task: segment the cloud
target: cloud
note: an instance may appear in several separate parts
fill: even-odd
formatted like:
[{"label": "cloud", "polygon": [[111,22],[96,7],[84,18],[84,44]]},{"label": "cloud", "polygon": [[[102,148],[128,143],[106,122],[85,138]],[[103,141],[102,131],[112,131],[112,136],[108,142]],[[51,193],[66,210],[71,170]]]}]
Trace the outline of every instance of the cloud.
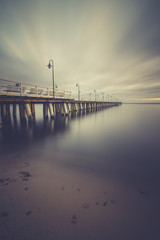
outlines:
[{"label": "cloud", "polygon": [[30,1],[20,1],[16,0],[13,5],[13,1],[2,1],[2,5],[0,19],[0,40],[0,69],[1,77],[51,86],[52,86],[51,72],[47,67],[49,60],[53,58],[55,69],[55,81],[58,87],[71,90],[76,93],[75,83],[79,81],[81,88],[81,92],[85,94],[94,90],[121,97],[128,101],[134,101],[135,98],[158,98],[160,82],[160,73],[159,69],[160,51],[159,42],[160,38],[159,21],[159,3],[152,1],[124,0],[118,1],[114,0],[62,1],[53,1],[49,0],[45,1],[38,0]]}]

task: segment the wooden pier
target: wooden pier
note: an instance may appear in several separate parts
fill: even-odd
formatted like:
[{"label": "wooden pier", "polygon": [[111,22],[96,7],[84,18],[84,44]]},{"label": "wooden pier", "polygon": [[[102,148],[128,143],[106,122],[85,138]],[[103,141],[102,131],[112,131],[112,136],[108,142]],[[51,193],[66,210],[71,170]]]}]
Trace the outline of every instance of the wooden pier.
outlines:
[{"label": "wooden pier", "polygon": [[1,79],[0,80],[0,98],[1,120],[3,126],[11,122],[11,115],[14,120],[18,119],[17,118],[17,114],[19,113],[21,123],[28,123],[30,124],[34,122],[36,114],[35,109],[35,104],[43,104],[43,116],[45,120],[49,118],[53,119],[60,115],[66,116],[73,112],[78,111],[95,111],[106,108],[120,105],[122,103],[118,102],[95,101],[93,100],[76,100],[71,98],[71,92],[62,90],[55,90],[53,98],[53,90],[42,86],[37,86],[30,84],[22,83]]}]

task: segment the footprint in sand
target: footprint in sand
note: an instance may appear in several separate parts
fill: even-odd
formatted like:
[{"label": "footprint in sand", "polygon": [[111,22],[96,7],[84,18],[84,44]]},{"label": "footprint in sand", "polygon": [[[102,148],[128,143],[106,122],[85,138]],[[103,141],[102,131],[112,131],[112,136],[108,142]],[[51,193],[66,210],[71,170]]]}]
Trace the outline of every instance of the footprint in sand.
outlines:
[{"label": "footprint in sand", "polygon": [[109,201],[105,201],[103,204],[103,206],[106,206],[108,202]]},{"label": "footprint in sand", "polygon": [[27,211],[29,212],[26,212],[27,217],[28,216],[32,214],[32,211]]},{"label": "footprint in sand", "polygon": [[23,181],[28,181],[28,180],[31,176],[32,175],[28,172],[23,171],[21,172],[17,172],[22,175],[21,176],[21,177]]},{"label": "footprint in sand", "polygon": [[0,181],[0,183],[4,185],[8,185],[10,183],[16,182],[16,179],[6,178],[1,178]]},{"label": "footprint in sand", "polygon": [[73,224],[77,224],[77,218],[75,214],[72,215],[71,223]]},{"label": "footprint in sand", "polygon": [[87,203],[88,204],[83,204],[83,206],[86,210],[87,209],[89,208],[89,204]]}]

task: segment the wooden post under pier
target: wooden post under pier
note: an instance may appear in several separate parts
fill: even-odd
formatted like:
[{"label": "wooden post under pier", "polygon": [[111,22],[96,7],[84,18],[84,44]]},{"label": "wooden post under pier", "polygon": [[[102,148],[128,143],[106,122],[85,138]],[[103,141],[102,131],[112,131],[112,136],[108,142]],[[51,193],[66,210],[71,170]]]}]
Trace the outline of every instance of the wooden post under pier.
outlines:
[{"label": "wooden post under pier", "polygon": [[43,115],[44,119],[48,119],[48,105],[49,104],[45,103],[43,105]]},{"label": "wooden post under pier", "polygon": [[[72,99],[65,99],[45,98],[39,97],[19,96],[0,96],[0,101],[1,109],[0,107],[1,115],[1,120],[4,124],[8,122],[9,123],[13,119],[14,120],[18,118],[17,104],[19,106],[19,110],[20,120],[22,123],[31,122],[35,120],[35,104],[43,104],[43,115],[45,119],[49,117],[54,118],[56,117],[58,112],[61,115],[66,115],[70,113],[71,112],[81,112],[97,110],[104,109],[104,108],[116,106],[122,104],[118,102],[107,102],[85,101],[83,100],[79,101]],[[12,113],[13,117],[12,119],[11,117],[11,104],[13,107],[13,111]]]},{"label": "wooden post under pier", "polygon": [[31,103],[31,110],[33,119],[35,122],[35,104],[33,103]]},{"label": "wooden post under pier", "polygon": [[13,119],[17,119],[17,106],[14,102],[13,107]]},{"label": "wooden post under pier", "polygon": [[20,103],[19,105],[19,109],[20,119],[22,124],[26,124],[27,122],[27,118],[25,106],[23,103]]},{"label": "wooden post under pier", "polygon": [[61,111],[61,115],[65,115],[64,103],[61,103],[60,106]]},{"label": "wooden post under pier", "polygon": [[26,114],[28,118],[28,122],[31,123],[33,122],[33,119],[31,109],[31,105],[28,103],[26,103],[25,106]]},{"label": "wooden post under pier", "polygon": [[1,104],[1,113],[2,123],[5,124],[7,119],[6,105],[7,104]]},{"label": "wooden post under pier", "polygon": [[64,103],[64,110],[66,115],[70,114],[69,113],[68,107],[67,103]]},{"label": "wooden post under pier", "polygon": [[70,103],[68,103],[68,106],[69,112],[72,112],[72,104]]},{"label": "wooden post under pier", "polygon": [[61,113],[61,107],[60,103],[55,103],[56,113],[59,114]]},{"label": "wooden post under pier", "polygon": [[52,119],[54,119],[54,111],[52,103],[49,103],[48,106],[51,118]]},{"label": "wooden post under pier", "polygon": [[57,115],[56,108],[56,104],[54,103],[52,104],[53,106],[54,117],[55,119]]},{"label": "wooden post under pier", "polygon": [[7,103],[6,106],[6,115],[8,123],[12,122],[11,121],[11,117],[10,108],[10,104]]}]

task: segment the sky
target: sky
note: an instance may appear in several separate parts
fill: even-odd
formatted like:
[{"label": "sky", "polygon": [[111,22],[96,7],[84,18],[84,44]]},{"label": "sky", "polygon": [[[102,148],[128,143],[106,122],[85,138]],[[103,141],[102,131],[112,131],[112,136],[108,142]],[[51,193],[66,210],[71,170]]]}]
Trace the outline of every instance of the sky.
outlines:
[{"label": "sky", "polygon": [[81,95],[88,95],[90,92],[94,97],[94,88],[100,97],[103,91],[106,97],[108,95],[115,97],[124,102],[160,102],[160,5],[160,1],[156,0],[47,0],[0,0],[0,78],[37,84],[52,87],[52,72],[47,67],[49,60],[53,59],[54,63],[55,84],[61,89],[71,90],[73,94],[77,92],[76,83],[79,82]]}]

